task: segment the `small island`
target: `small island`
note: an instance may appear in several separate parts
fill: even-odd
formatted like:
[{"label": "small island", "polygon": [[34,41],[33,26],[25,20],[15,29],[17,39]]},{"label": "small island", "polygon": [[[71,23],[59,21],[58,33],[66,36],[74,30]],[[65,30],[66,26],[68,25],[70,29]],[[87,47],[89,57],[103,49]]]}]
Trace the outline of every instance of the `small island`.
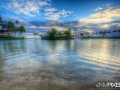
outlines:
[{"label": "small island", "polygon": [[48,31],[46,35],[43,35],[42,34],[41,39],[46,40],[64,40],[73,39],[72,36],[71,29],[68,29],[63,31],[59,31],[55,28],[53,28],[49,31]]},{"label": "small island", "polygon": [[9,21],[4,21],[0,15],[0,28],[1,26],[0,35],[0,40],[5,40],[8,39],[6,40],[10,39],[9,40],[13,39],[11,40],[16,39],[23,39],[26,37],[22,36],[22,33],[26,32],[26,30],[24,26],[23,25],[19,25],[18,27],[19,22],[17,19],[15,22]]}]

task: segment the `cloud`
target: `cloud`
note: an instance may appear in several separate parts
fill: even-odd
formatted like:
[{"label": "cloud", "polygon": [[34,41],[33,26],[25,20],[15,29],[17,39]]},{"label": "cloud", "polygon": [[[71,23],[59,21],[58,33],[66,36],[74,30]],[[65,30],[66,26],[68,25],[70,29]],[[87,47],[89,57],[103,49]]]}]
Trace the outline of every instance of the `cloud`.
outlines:
[{"label": "cloud", "polygon": [[94,11],[100,11],[104,9],[101,7],[96,8]]},{"label": "cloud", "polygon": [[55,8],[49,8],[51,7],[47,8],[43,11],[49,12],[53,12],[58,10]]},{"label": "cloud", "polygon": [[44,0],[45,1],[41,0],[11,0],[10,2],[3,4],[3,7],[6,9],[18,14],[21,14],[31,17],[38,15],[40,15],[40,10],[45,6],[50,6],[50,3],[49,2]]},{"label": "cloud", "polygon": [[109,28],[111,26],[108,24],[103,24],[105,25],[101,25],[100,28],[105,29]]},{"label": "cloud", "polygon": [[111,22],[115,20],[115,18],[120,18],[120,8],[115,8],[113,9],[109,9],[99,12],[95,14],[93,14],[87,18],[85,18],[78,21],[81,23],[87,23],[85,24],[91,23],[95,24],[104,23]]},{"label": "cloud", "polygon": [[4,3],[3,1],[2,7],[6,9],[19,15],[23,15],[21,16],[25,15],[27,17],[40,17],[44,18],[45,16],[45,19],[50,20],[57,20],[63,16],[63,17],[70,16],[68,15],[73,13],[70,11],[63,10],[59,10],[55,8],[52,7],[51,4],[52,3],[51,0],[10,0],[10,1],[6,3],[6,2]]},{"label": "cloud", "polygon": [[80,30],[84,30],[89,29],[96,31],[105,30],[110,30],[119,29],[120,27],[120,18],[119,20],[120,16],[120,8],[116,8],[110,7],[111,8],[108,7],[107,9],[96,13],[89,16],[90,17],[84,18],[79,20],[79,22],[78,27],[79,25]]},{"label": "cloud", "polygon": [[50,11],[45,14],[45,15],[47,18],[45,19],[50,20],[58,20],[59,18],[63,18],[68,16],[74,12],[63,10],[58,12],[57,13],[53,11]]},{"label": "cloud", "polygon": [[[120,28],[120,9],[119,7],[115,8],[111,7],[110,6],[105,9],[101,9],[101,11],[99,7],[99,12],[95,12],[95,14],[93,14],[85,18],[81,19],[77,21],[61,22],[60,19],[64,18],[74,13],[71,11],[62,10],[58,10],[58,9],[51,6],[51,1],[46,0],[42,1],[44,0],[20,0],[22,1],[18,0],[19,1],[11,0],[13,1],[9,1],[9,2],[3,6],[7,6],[5,8],[11,11],[16,13],[21,16],[22,14],[22,16],[26,15],[25,20],[23,16],[23,18],[13,17],[2,17],[6,20],[10,20],[14,22],[16,19],[20,21],[20,24],[24,25],[26,27],[27,31],[28,32],[32,33],[37,30],[41,32],[45,33],[53,27],[55,27],[61,30],[64,29],[68,28],[72,29],[75,33],[78,33],[82,31],[95,31],[108,30],[112,30],[116,29],[116,30]],[[39,21],[38,18],[40,17],[44,17],[46,20],[45,19],[43,23],[43,21]],[[31,20],[26,20],[26,17],[30,18]],[[32,17],[37,17],[35,18],[31,18]],[[39,2],[36,2],[37,1]],[[10,4],[12,5],[9,5]]]},{"label": "cloud", "polygon": [[[52,21],[48,22],[50,21],[46,22],[38,22],[40,21],[36,22],[37,21],[29,22],[35,25],[35,26],[44,27],[42,26],[47,27],[48,27],[50,28],[46,28],[50,30],[51,28],[55,26],[61,28],[70,28],[76,33],[78,33],[82,31],[101,31],[108,30],[112,30],[116,29],[116,30],[120,28],[120,8],[107,8],[107,9],[96,13],[91,15],[88,17],[81,19],[78,21],[62,22],[57,21],[51,22]],[[62,12],[63,15],[67,13],[65,11],[64,14]],[[61,15],[61,12],[59,12],[58,17],[60,13]],[[51,15],[54,13],[50,13]]]}]

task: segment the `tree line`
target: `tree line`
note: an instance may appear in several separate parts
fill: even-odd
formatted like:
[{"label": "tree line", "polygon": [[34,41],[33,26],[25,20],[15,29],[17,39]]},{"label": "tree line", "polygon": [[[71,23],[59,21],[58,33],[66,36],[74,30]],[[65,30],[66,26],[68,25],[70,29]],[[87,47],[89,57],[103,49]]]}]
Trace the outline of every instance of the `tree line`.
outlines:
[{"label": "tree line", "polygon": [[[13,32],[15,37],[16,37],[16,33],[20,33],[20,37],[22,37],[22,33],[26,32],[26,30],[24,26],[22,25],[18,26],[19,22],[17,19],[15,22],[9,21],[3,21],[2,17],[0,15],[0,25],[2,28],[0,31],[0,33],[4,33],[7,32],[8,34],[8,38],[10,36],[10,32]],[[6,29],[6,30],[5,31],[5,29]]]},{"label": "tree line", "polygon": [[106,31],[92,32],[93,33],[87,32],[83,32],[76,35],[79,36],[80,36],[84,38],[85,37],[93,37],[104,38],[108,38],[106,37],[111,38],[109,37],[114,38],[120,38],[120,30],[115,30],[111,31]]}]

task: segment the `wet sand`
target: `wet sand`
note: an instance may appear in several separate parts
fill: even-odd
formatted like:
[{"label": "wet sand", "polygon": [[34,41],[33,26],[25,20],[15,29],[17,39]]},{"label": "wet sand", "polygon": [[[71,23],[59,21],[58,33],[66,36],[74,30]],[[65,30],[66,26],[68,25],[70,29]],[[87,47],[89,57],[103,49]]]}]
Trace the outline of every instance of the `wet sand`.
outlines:
[{"label": "wet sand", "polygon": [[30,69],[16,69],[14,70],[8,72],[10,73],[7,73],[0,71],[0,90],[119,90],[120,88],[101,88],[96,87],[96,84],[100,83],[113,82],[119,82],[120,80],[120,76],[116,77],[116,76],[111,79],[112,80],[108,80],[102,79],[103,80],[97,79],[93,81],[92,79],[91,81],[87,80],[88,79],[82,76],[78,76],[74,77],[70,74],[68,74],[72,76],[69,76],[66,74],[63,75],[56,72],[54,72],[50,70],[40,70],[36,72],[34,71],[35,72],[28,70]]},{"label": "wet sand", "polygon": [[[55,81],[51,81],[43,80],[45,81],[31,80],[32,81],[28,80],[16,80],[18,81],[14,80],[7,80],[9,81],[4,81],[0,82],[0,90],[119,90],[120,88],[100,88],[96,87],[96,83],[98,82],[94,82],[91,84],[89,84],[81,86],[82,85],[68,84],[62,83]],[[107,81],[103,81],[101,82],[105,82]]]}]

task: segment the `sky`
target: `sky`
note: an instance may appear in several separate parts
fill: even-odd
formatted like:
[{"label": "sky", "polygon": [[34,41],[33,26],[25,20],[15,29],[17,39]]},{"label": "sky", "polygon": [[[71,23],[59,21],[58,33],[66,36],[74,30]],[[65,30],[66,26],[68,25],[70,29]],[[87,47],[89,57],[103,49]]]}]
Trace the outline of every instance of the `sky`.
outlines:
[{"label": "sky", "polygon": [[4,21],[11,21],[15,22],[17,20],[21,23],[18,25],[22,25],[25,26],[27,33],[35,33],[33,32],[45,33],[53,28],[55,28],[61,31],[66,29],[69,28],[71,29],[73,33],[79,33],[83,31],[92,32],[107,31],[112,30],[110,31],[116,30],[120,30],[120,0],[0,0],[0,14],[2,17]]}]

